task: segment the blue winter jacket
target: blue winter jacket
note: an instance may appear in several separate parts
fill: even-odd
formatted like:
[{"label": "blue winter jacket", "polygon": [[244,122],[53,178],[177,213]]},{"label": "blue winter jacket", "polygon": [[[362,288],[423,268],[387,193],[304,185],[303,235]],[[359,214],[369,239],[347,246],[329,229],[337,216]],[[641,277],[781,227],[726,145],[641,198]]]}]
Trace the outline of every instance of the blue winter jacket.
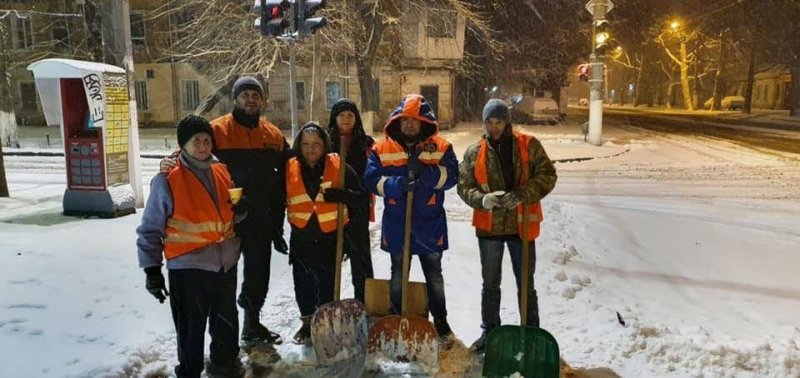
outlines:
[{"label": "blue winter jacket", "polygon": [[[409,153],[416,157],[420,163],[418,182],[414,190],[412,214],[411,249],[412,254],[426,255],[448,249],[448,238],[446,218],[444,207],[445,191],[456,185],[458,177],[458,161],[450,143],[437,135],[438,129],[435,117],[428,104],[422,96],[410,95],[404,99],[392,114],[384,129],[385,137],[374,144],[370,154],[364,176],[364,183],[368,190],[384,198],[384,207],[382,223],[381,249],[394,254],[402,254],[405,219],[405,208],[407,195],[403,190],[403,182],[408,180],[409,171],[408,167]],[[410,117],[421,121],[420,141],[410,147],[401,142],[403,138],[400,132],[400,118]]]}]

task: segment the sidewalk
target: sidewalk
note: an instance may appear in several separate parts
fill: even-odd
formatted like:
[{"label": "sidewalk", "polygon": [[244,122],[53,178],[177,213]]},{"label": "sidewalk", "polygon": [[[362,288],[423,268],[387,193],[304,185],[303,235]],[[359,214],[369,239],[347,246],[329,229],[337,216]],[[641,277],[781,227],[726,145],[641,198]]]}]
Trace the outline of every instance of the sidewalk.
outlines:
[{"label": "sidewalk", "polygon": [[[656,107],[650,108],[641,106],[636,108],[631,105],[605,105],[603,110],[613,114],[637,114],[654,116],[675,117],[721,123],[731,125],[750,126],[757,127],[800,131],[800,117],[791,117],[788,110],[777,110],[753,109],[752,114],[745,114],[740,111],[714,111],[702,109],[692,112],[682,109],[668,109],[660,107]],[[588,112],[588,108],[571,106],[572,109],[584,112]]]},{"label": "sidewalk", "polygon": [[[605,143],[601,147],[585,143],[580,124],[581,117],[568,117],[566,121],[556,126],[534,125],[515,125],[515,129],[533,134],[541,141],[551,159],[557,162],[585,161],[590,159],[615,156],[626,151],[625,145],[619,145],[612,142],[617,139],[627,140],[632,134],[626,131],[608,127],[603,132]],[[3,147],[3,156],[63,156],[63,146],[59,129],[54,127],[28,126],[19,126],[18,131],[20,148]],[[171,153],[177,145],[175,130],[172,128],[140,129],[140,154],[141,158],[158,159]],[[464,150],[471,144],[475,143],[483,132],[483,125],[479,122],[460,122],[457,126],[439,133],[453,144],[457,158],[462,159]],[[290,130],[283,130],[284,136],[291,145]],[[384,135],[376,132],[372,136],[378,140]]]}]

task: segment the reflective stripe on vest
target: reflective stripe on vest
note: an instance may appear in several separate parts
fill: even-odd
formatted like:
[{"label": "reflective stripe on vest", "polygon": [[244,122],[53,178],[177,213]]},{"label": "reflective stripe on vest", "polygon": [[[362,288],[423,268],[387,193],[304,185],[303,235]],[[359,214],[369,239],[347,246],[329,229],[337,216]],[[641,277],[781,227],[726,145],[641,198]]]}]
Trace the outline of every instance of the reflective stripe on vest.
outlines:
[{"label": "reflective stripe on vest", "polygon": [[[383,167],[392,166],[401,167],[407,165],[408,159],[408,154],[401,144],[389,138],[385,139],[375,144],[374,148],[377,153]],[[437,136],[433,136],[420,143],[422,149],[418,158],[422,164],[437,165],[443,157],[450,145],[446,140]]]},{"label": "reflective stripe on vest", "polygon": [[166,225],[166,237],[164,241],[164,251],[166,259],[170,260],[208,245],[221,242],[234,237],[233,226],[233,212],[228,204],[230,199],[227,189],[232,186],[232,181],[224,164],[219,163],[211,164],[210,168],[215,186],[216,196],[219,202],[219,208],[201,182],[190,169],[182,165],[179,160],[178,166],[169,173],[167,178],[174,201],[174,210]]},{"label": "reflective stripe on vest", "polygon": [[[337,227],[337,203],[325,202],[323,196],[323,188],[339,188],[339,176],[340,162],[338,154],[327,154],[322,183],[315,199],[311,199],[306,190],[302,177],[300,161],[296,158],[292,158],[287,162],[286,173],[287,208],[288,219],[291,224],[299,228],[305,228],[313,213],[315,213],[321,230],[325,233],[335,231]],[[347,207],[344,206],[344,225],[349,222]]]},{"label": "reflective stripe on vest", "polygon": [[[484,193],[489,193],[493,191],[489,188],[488,175],[488,144],[485,138],[481,138],[480,143],[480,148],[477,157],[474,170],[474,176],[479,189]],[[540,224],[543,219],[543,214],[540,203],[536,203],[527,205],[528,223],[528,240],[534,240],[540,233]],[[492,233],[492,210],[481,209],[473,209],[473,218],[472,223],[477,229],[488,233]],[[532,137],[521,133],[514,132],[514,136],[518,149],[522,166],[528,165],[530,160],[528,150],[528,146]],[[522,220],[523,204],[517,206],[517,212],[518,234],[522,235]],[[521,184],[527,180],[527,177],[520,177]]]}]

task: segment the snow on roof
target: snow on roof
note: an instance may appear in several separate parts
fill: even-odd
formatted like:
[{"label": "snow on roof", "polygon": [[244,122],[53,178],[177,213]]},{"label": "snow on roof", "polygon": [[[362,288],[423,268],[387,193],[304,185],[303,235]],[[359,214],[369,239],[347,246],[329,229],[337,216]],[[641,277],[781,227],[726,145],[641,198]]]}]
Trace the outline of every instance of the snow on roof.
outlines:
[{"label": "snow on roof", "polygon": [[44,59],[30,64],[26,69],[33,71],[34,77],[41,78],[80,78],[91,72],[104,72],[125,74],[125,72],[123,68],[103,63],[66,59]]}]

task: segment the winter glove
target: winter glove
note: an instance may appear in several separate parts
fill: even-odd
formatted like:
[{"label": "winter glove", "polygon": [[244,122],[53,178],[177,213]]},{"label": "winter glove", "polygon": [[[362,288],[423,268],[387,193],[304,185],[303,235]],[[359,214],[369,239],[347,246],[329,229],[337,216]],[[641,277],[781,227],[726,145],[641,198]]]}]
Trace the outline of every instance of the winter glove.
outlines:
[{"label": "winter glove", "polygon": [[414,191],[418,183],[418,180],[407,177],[402,177],[401,180],[401,189],[403,193],[407,193],[412,192]]},{"label": "winter glove", "polygon": [[235,215],[240,215],[244,214],[249,210],[250,206],[250,204],[246,197],[242,197],[235,205],[232,205],[232,210]]},{"label": "winter glove", "polygon": [[324,191],[323,195],[325,202],[332,202],[339,203],[337,202],[347,203],[347,196],[349,193],[345,190],[337,188],[329,188]]},{"label": "winter glove", "polygon": [[288,254],[289,248],[286,242],[283,237],[283,230],[277,230],[272,239],[273,245],[275,250],[280,253],[285,255]]},{"label": "winter glove", "polygon": [[490,210],[496,207],[501,207],[501,199],[505,192],[503,191],[496,191],[494,192],[485,194],[482,200],[482,207],[485,209]]},{"label": "winter glove", "polygon": [[166,287],[165,283],[165,279],[161,271],[160,265],[155,267],[149,267],[144,269],[146,274],[146,288],[160,303],[164,302],[169,294]]},{"label": "winter glove", "polygon": [[500,201],[500,205],[504,208],[510,210],[515,208],[521,204],[521,200],[519,196],[516,191],[509,191],[501,197]]}]

